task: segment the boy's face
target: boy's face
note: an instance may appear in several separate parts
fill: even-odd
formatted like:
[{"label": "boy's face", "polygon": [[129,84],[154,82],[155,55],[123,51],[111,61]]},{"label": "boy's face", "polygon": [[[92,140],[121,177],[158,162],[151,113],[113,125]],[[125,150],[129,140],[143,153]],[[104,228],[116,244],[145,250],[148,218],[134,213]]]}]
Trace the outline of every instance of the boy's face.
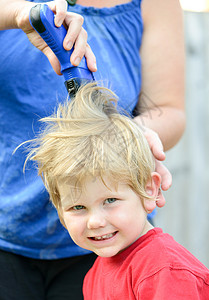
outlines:
[{"label": "boy's face", "polygon": [[140,198],[127,184],[119,183],[117,187],[109,180],[105,179],[106,187],[100,179],[87,179],[81,193],[75,193],[78,195],[73,199],[73,192],[70,184],[64,183],[59,184],[59,188],[63,210],[62,213],[66,227],[71,237],[78,246],[90,250],[103,257],[110,257],[115,255],[126,248],[152,228],[147,219],[147,214],[143,206]]}]

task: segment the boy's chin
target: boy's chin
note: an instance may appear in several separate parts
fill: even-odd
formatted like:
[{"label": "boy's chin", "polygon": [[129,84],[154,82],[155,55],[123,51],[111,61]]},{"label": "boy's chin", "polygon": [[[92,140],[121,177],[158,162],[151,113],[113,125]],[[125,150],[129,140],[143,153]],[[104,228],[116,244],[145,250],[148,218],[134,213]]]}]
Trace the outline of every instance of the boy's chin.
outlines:
[{"label": "boy's chin", "polygon": [[119,253],[120,253],[124,250],[126,249],[118,250],[110,249],[106,249],[102,250],[104,249],[95,250],[94,248],[93,252],[97,255],[101,257],[107,258],[112,257],[118,254]]}]

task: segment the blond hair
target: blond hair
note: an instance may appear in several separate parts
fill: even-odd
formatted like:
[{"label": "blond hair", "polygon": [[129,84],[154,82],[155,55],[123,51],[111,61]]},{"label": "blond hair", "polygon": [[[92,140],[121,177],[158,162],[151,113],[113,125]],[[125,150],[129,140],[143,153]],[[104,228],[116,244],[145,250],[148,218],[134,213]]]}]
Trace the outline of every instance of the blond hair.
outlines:
[{"label": "blond hair", "polygon": [[80,184],[88,176],[110,177],[116,181],[125,181],[137,193],[143,198],[150,198],[147,194],[145,188],[146,184],[151,177],[151,172],[154,171],[154,160],[147,142],[140,127],[130,118],[117,112],[117,99],[114,93],[108,89],[103,87],[99,87],[96,83],[90,83],[80,88],[76,94],[75,98],[60,105],[54,115],[41,119],[46,125],[40,136],[33,141],[31,149],[27,159],[37,161],[39,174],[42,178],[45,185],[50,195],[51,200],[59,212],[61,204],[57,182],[60,180],[71,180]]}]

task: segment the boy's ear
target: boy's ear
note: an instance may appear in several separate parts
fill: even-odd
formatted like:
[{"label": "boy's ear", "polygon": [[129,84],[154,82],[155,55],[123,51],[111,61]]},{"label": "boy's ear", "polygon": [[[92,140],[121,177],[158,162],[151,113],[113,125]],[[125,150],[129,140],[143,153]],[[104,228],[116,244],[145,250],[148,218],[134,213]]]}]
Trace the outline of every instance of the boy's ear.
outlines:
[{"label": "boy's ear", "polygon": [[144,199],[144,207],[147,212],[147,213],[151,213],[155,208],[156,206],[156,202],[160,186],[161,186],[161,176],[156,172],[152,172],[151,177],[151,178],[147,184],[145,189],[147,194],[153,198],[153,200],[148,199]]}]

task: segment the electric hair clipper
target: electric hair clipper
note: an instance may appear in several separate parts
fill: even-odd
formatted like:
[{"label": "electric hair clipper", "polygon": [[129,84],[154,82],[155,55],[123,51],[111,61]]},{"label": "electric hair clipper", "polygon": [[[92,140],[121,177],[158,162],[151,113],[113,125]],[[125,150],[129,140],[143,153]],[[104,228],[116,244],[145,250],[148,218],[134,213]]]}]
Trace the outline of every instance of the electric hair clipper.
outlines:
[{"label": "electric hair clipper", "polygon": [[35,29],[56,55],[61,65],[61,72],[64,76],[65,81],[65,85],[70,96],[74,96],[80,86],[81,85],[94,80],[93,73],[88,69],[85,58],[84,56],[78,67],[73,66],[70,62],[70,57],[73,51],[73,47],[70,51],[66,51],[63,47],[63,41],[65,37],[67,32],[64,26],[56,27],[54,23],[54,14],[50,8],[45,4],[38,4],[30,9],[29,19],[32,26]]}]

